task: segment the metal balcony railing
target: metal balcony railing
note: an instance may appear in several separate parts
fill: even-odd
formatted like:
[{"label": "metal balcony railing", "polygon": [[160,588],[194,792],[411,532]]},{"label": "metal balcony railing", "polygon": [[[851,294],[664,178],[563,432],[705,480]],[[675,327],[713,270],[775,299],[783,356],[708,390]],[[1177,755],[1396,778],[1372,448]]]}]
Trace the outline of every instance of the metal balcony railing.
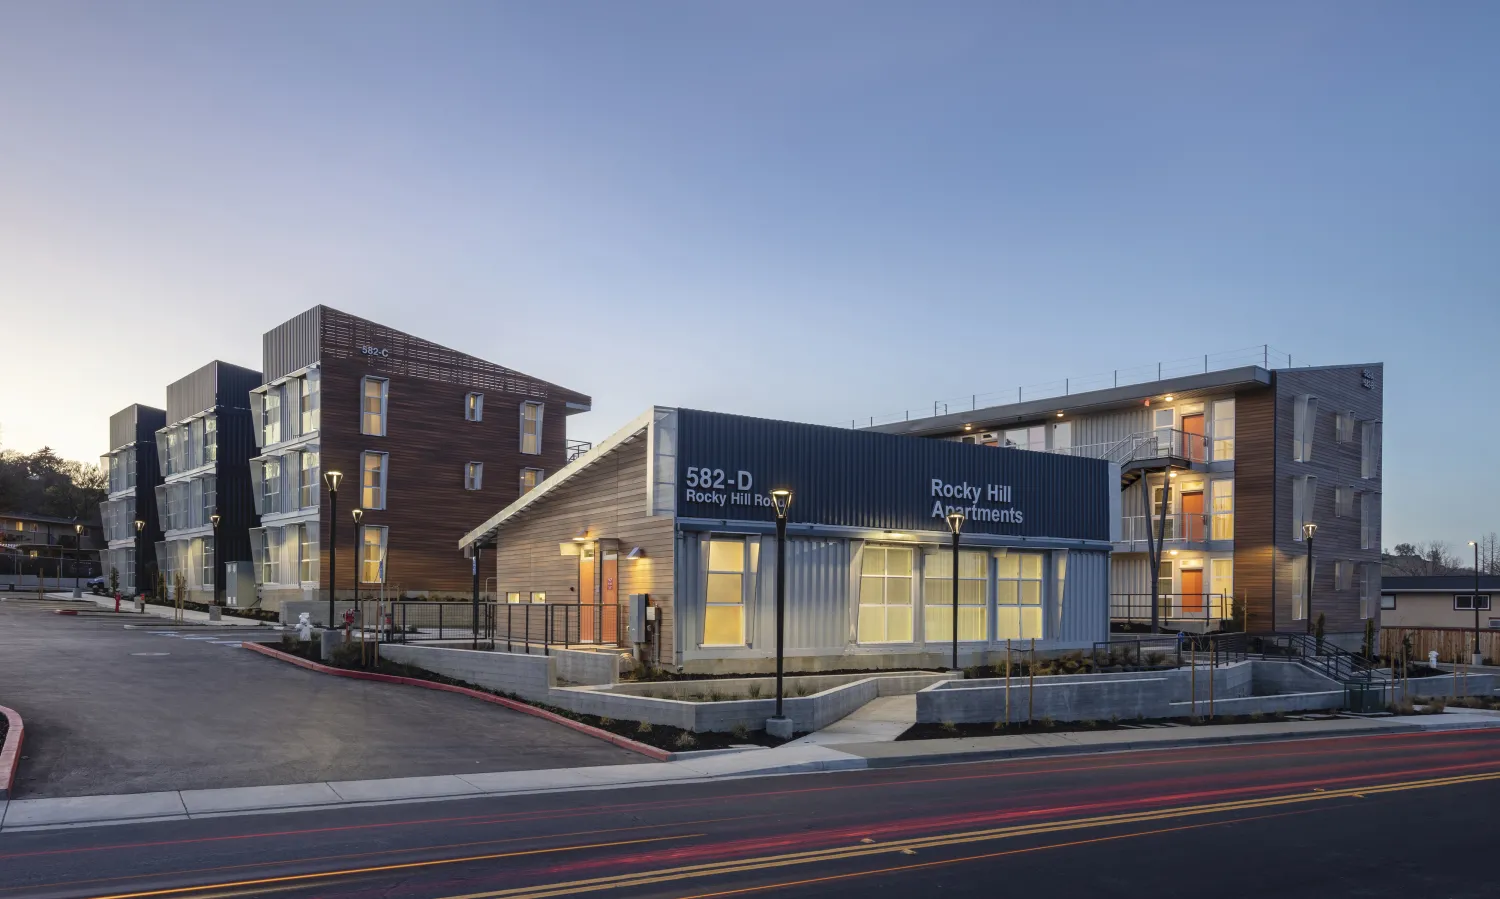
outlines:
[{"label": "metal balcony railing", "polygon": [[592,449],[592,443],[588,441],[569,439],[565,441],[566,462],[571,463]]},{"label": "metal balcony railing", "polygon": [[[1157,621],[1164,625],[1170,621],[1202,621],[1208,629],[1217,629],[1222,622],[1232,618],[1233,598],[1223,593],[1162,593],[1157,595]],[[1113,622],[1143,624],[1151,622],[1151,595],[1147,593],[1112,593],[1110,597],[1110,616]]]},{"label": "metal balcony railing", "polygon": [[1043,451],[1065,455],[1101,459],[1122,465],[1132,462],[1157,459],[1184,459],[1190,462],[1204,463],[1210,461],[1209,439],[1204,435],[1186,432],[1179,429],[1158,429],[1153,431],[1136,434],[1112,442],[1053,448]]},{"label": "metal balcony railing", "polygon": [[1122,518],[1120,542],[1146,544],[1149,538],[1158,538],[1165,543],[1199,543],[1214,540],[1233,540],[1233,513],[1210,514],[1206,513],[1168,513],[1164,519],[1159,515],[1145,516],[1127,516]]}]

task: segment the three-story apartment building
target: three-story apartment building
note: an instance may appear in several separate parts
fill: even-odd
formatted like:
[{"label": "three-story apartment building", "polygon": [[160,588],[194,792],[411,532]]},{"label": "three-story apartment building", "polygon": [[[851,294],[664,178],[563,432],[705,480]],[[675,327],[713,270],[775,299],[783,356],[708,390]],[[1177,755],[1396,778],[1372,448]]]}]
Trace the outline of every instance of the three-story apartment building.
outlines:
[{"label": "three-story apartment building", "polygon": [[[250,391],[262,382],[258,371],[215,360],[168,386],[166,418],[169,423],[154,434],[162,482],[155,487],[156,505],[163,535],[156,547],[157,562],[170,588],[181,573],[187,587],[210,602],[219,595],[226,561],[250,560],[249,531],[258,524],[252,505],[248,461],[255,453],[249,404]],[[219,515],[217,529],[212,518]]]},{"label": "three-story apartment building", "polygon": [[[376,591],[383,584],[396,595],[469,592],[471,567],[454,549],[471,523],[510,503],[567,463],[566,417],[591,407],[587,396],[329,307],[317,306],[264,334],[263,382],[250,395],[258,454],[249,463],[260,527],[251,532],[251,547],[262,604],[278,610],[285,601],[326,598],[331,587],[341,597]],[[337,524],[327,476],[336,472],[340,478]],[[330,547],[336,532],[338,571],[331,570]]]},{"label": "three-story apartment building", "polygon": [[[1121,465],[1120,534],[1111,557],[1111,616],[1118,628],[1216,629],[1240,615],[1251,632],[1304,630],[1322,613],[1329,633],[1362,631],[1365,619],[1378,618],[1383,366],[1365,365],[1275,369],[1254,365],[947,414],[876,427],[885,432],[927,436],[995,447],[999,451],[1036,451],[1103,458]],[[1307,533],[1315,535],[1309,610]]]},{"label": "three-story apartment building", "polygon": [[118,573],[120,589],[125,594],[145,593],[153,589],[156,578],[156,544],[162,537],[157,515],[155,489],[161,480],[155,433],[166,424],[166,410],[134,404],[111,416],[109,424],[109,451],[100,458],[100,466],[108,477],[107,498],[100,506],[103,535],[107,548],[101,555],[103,574],[108,577],[112,569]]}]

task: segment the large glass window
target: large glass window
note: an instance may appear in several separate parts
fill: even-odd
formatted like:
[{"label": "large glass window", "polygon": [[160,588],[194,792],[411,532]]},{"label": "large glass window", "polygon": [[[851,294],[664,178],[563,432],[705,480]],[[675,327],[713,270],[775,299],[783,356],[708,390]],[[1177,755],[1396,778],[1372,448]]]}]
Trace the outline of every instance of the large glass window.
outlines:
[{"label": "large glass window", "polygon": [[1229,601],[1233,594],[1233,560],[1228,558],[1219,558],[1210,560],[1210,593],[1224,597],[1223,610],[1219,617],[1226,618],[1231,617],[1231,605]]},{"label": "large glass window", "polygon": [[362,506],[366,509],[386,509],[387,460],[389,454],[369,451],[362,453]]},{"label": "large glass window", "polygon": [[[988,639],[987,605],[989,553],[979,551],[960,551],[958,592],[959,614],[959,641],[982,641]],[[928,642],[952,641],[953,602],[952,553],[948,551],[926,554],[924,561],[924,640]]]},{"label": "large glass window", "polygon": [[523,468],[520,473],[520,494],[524,495],[528,493],[538,485],[544,477],[544,473],[541,469],[531,468]]},{"label": "large glass window", "polygon": [[362,401],[361,434],[373,436],[385,436],[387,432],[388,380],[383,378],[365,377],[362,381]]},{"label": "large glass window", "polygon": [[535,402],[525,402],[521,404],[520,441],[520,452],[527,454],[541,454],[541,448],[543,413],[543,404]]},{"label": "large glass window", "polygon": [[1211,540],[1232,540],[1234,536],[1234,481],[1228,477],[1210,481],[1212,523],[1211,521]]},{"label": "large glass window", "polygon": [[216,476],[210,475],[200,479],[201,487],[200,524],[212,524],[212,516],[218,508],[216,485]]},{"label": "large glass window", "polygon": [[319,552],[318,537],[318,526],[316,522],[301,524],[300,531],[299,580],[303,582],[316,582],[319,576],[318,567]]},{"label": "large glass window", "polygon": [[913,549],[906,547],[867,546],[864,550],[861,570],[857,640],[861,643],[905,643],[913,641]]},{"label": "large glass window", "polygon": [[205,465],[217,461],[217,423],[216,416],[210,415],[203,420],[203,459]]},{"label": "large glass window", "polygon": [[1212,438],[1213,442],[1212,461],[1232,460],[1234,456],[1235,440],[1235,401],[1230,399],[1216,401],[1212,403]]},{"label": "large glass window", "polygon": [[265,390],[262,421],[263,445],[267,446],[280,442],[281,438],[281,387],[273,386]]},{"label": "large glass window", "polygon": [[[1294,558],[1292,564],[1291,578],[1292,602],[1292,619],[1297,620],[1305,620],[1307,616],[1307,562],[1305,558]],[[1312,576],[1314,584],[1316,583],[1317,560],[1314,558]]]},{"label": "large glass window", "polygon": [[1026,428],[1011,429],[1004,431],[1001,445],[1015,448],[1040,451],[1046,449],[1045,438],[1045,428],[1039,425]]},{"label": "large glass window", "polygon": [[320,425],[318,381],[312,374],[298,379],[298,387],[300,395],[299,405],[301,417],[301,433],[305,435],[318,430]]},{"label": "large glass window", "polygon": [[[1159,539],[1166,540],[1176,539],[1176,520],[1173,516],[1171,507],[1174,499],[1174,491],[1169,483],[1151,487],[1151,519],[1145,524],[1151,533],[1155,533]],[[1166,516],[1163,520],[1163,504],[1166,505]]]},{"label": "large glass window", "polygon": [[205,422],[203,418],[198,418],[190,422],[188,428],[188,453],[189,457],[188,468],[195,468],[207,463],[204,456],[205,436]]},{"label": "large glass window", "polygon": [[465,416],[466,420],[475,422],[482,421],[483,404],[484,398],[482,393],[471,392],[466,395],[465,404]]},{"label": "large glass window", "polygon": [[1153,411],[1153,430],[1157,440],[1158,455],[1171,455],[1175,448],[1180,455],[1181,448],[1176,446],[1174,430],[1176,423],[1176,415],[1175,410],[1168,408],[1158,408]]},{"label": "large glass window", "polygon": [[318,486],[320,477],[319,470],[319,452],[305,451],[300,454],[300,470],[298,508],[309,508],[317,505],[319,498]]},{"label": "large glass window", "polygon": [[267,457],[263,464],[262,514],[270,515],[282,511],[280,503],[282,460],[278,457]]},{"label": "large glass window", "polygon": [[215,551],[214,538],[210,536],[201,538],[201,547],[200,552],[202,564],[200,577],[202,586],[211,588],[215,586]]},{"label": "large glass window", "polygon": [[1315,507],[1317,491],[1317,478],[1312,476],[1298,476],[1293,479],[1293,504],[1292,513],[1294,533],[1292,538],[1299,543],[1304,540],[1304,525],[1315,522]]},{"label": "large glass window", "polygon": [[710,540],[703,636],[702,644],[706,646],[740,646],[745,644],[744,585],[746,548],[745,540],[738,538],[714,538]]},{"label": "large glass window", "polygon": [[360,583],[381,583],[383,579],[388,528],[379,526],[363,526],[361,530]]},{"label": "large glass window", "polygon": [[1318,404],[1318,397],[1306,394],[1296,397],[1294,406],[1293,461],[1307,462],[1312,460],[1313,446]]},{"label": "large glass window", "polygon": [[[1175,570],[1176,566],[1174,561],[1170,559],[1162,559],[1159,564],[1157,580],[1157,595],[1159,599],[1174,596],[1176,591]],[[1163,601],[1163,606],[1168,608],[1172,607],[1170,601]]]},{"label": "large glass window", "polygon": [[466,490],[476,491],[482,489],[483,463],[472,461],[466,463],[464,477]]},{"label": "large glass window", "polygon": [[1375,535],[1378,528],[1378,510],[1376,496],[1370,492],[1364,492],[1359,495],[1358,503],[1360,508],[1361,530],[1361,549],[1367,550],[1375,548]]},{"label": "large glass window", "polygon": [[1008,552],[997,558],[997,639],[1026,639],[1043,637],[1043,580],[1044,560],[1042,554],[1027,552]]}]

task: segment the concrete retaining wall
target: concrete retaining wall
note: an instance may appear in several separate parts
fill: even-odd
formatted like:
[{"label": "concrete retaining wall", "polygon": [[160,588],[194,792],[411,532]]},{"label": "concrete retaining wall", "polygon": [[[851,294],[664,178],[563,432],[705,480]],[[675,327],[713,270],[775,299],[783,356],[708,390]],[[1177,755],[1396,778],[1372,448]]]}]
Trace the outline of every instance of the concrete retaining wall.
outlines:
[{"label": "concrete retaining wall", "polygon": [[[774,697],[775,677],[749,677],[706,680],[668,681],[617,684],[611,692],[621,695],[643,696],[648,695],[671,699],[685,699],[696,694],[700,701],[714,693],[726,700]],[[880,695],[909,695],[934,683],[961,678],[958,673],[918,672],[872,672],[855,674],[797,676],[784,678],[783,690],[786,698],[799,698],[858,681],[873,678],[879,682]],[[751,690],[759,687],[759,697],[751,697]],[[805,696],[797,697],[799,690]]]},{"label": "concrete retaining wall", "polygon": [[[1453,698],[1464,696],[1492,696],[1496,688],[1496,674],[1471,674],[1466,678],[1461,675],[1456,680],[1451,674],[1424,678],[1411,678],[1405,681],[1404,695],[1413,699],[1438,697]],[[1398,698],[1403,695],[1399,682],[1391,688],[1392,694]]]},{"label": "concrete retaining wall", "polygon": [[611,685],[617,682],[624,660],[620,652],[557,649],[553,647],[550,655],[556,659],[555,670],[559,679],[572,684],[585,685]]},{"label": "concrete retaining wall", "polygon": [[[1213,715],[1220,716],[1266,714],[1337,709],[1343,707],[1345,695],[1343,690],[1304,693],[1293,693],[1269,696],[1253,696],[1230,699],[1216,699],[1212,706]],[[1211,712],[1208,703],[1200,702],[1194,707],[1189,703],[1172,703],[1171,717],[1206,716]]]},{"label": "concrete retaining wall", "polygon": [[395,644],[381,646],[381,657],[397,663],[409,665],[489,689],[512,694],[537,702],[550,702],[550,694],[556,682],[555,663],[551,656],[531,656],[475,650]]}]

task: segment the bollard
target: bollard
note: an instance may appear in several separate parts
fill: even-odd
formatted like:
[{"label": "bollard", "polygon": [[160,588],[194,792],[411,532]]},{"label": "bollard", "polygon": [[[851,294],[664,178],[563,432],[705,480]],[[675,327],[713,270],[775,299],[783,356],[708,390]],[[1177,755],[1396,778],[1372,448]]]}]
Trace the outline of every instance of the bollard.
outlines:
[{"label": "bollard", "polygon": [[114,594],[114,610],[116,613],[120,613],[120,609],[121,595],[117,590]]},{"label": "bollard", "polygon": [[1007,727],[1011,722],[1010,699],[1011,673],[1011,641],[1008,637],[1006,641],[1005,668],[1005,720]]}]

